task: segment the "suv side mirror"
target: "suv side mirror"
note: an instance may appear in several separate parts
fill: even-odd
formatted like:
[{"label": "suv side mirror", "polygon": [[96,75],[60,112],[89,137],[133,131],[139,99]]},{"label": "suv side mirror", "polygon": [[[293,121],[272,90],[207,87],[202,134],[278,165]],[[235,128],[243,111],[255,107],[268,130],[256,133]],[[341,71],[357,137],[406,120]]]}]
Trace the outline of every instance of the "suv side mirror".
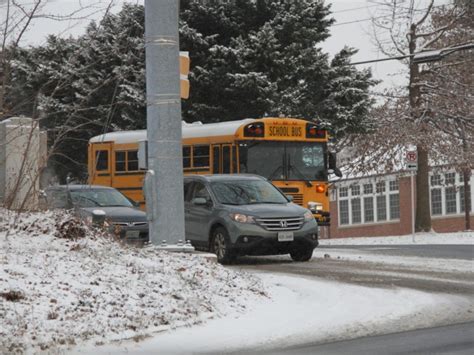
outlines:
[{"label": "suv side mirror", "polygon": [[286,197],[289,201],[289,202],[293,202],[294,198],[293,196],[289,195],[285,195]]},{"label": "suv side mirror", "polygon": [[208,204],[208,202],[205,198],[201,197],[197,197],[193,199],[192,199],[191,203],[194,205],[200,206],[204,206]]}]

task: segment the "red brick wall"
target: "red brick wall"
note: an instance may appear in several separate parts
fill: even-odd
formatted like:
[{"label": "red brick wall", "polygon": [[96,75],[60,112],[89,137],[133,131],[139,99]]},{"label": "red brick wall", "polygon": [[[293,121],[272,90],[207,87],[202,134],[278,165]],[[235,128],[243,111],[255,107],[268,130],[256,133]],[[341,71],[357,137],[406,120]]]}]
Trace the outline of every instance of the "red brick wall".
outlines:
[{"label": "red brick wall", "polygon": [[[385,223],[380,223],[353,225],[339,227],[339,223],[337,201],[331,201],[330,205],[331,219],[331,225],[329,233],[330,238],[362,237],[381,236],[404,235],[412,233],[411,191],[411,184],[410,177],[402,177],[399,181],[400,207],[400,221],[388,221]],[[439,232],[455,232],[464,230],[464,217],[458,215],[454,217],[436,217],[432,219],[432,226],[434,231]],[[471,228],[474,228],[474,216],[471,214]],[[322,233],[322,238],[326,235]]]}]

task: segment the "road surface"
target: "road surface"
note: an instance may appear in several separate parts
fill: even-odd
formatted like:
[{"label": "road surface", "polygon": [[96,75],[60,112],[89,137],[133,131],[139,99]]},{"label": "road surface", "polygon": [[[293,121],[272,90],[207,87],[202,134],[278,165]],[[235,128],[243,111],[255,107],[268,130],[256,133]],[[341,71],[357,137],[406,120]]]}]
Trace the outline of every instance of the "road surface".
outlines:
[{"label": "road surface", "polygon": [[[403,287],[431,293],[442,293],[474,299],[473,245],[360,245],[354,246],[345,245],[318,247],[311,261],[304,263],[295,263],[288,256],[240,257],[232,268],[261,272],[282,273],[304,277],[313,277],[370,287],[389,288]],[[452,315],[440,324],[432,324],[433,328],[423,329],[405,332],[374,336],[325,344],[307,344],[283,350],[283,354],[379,354],[383,353],[396,354],[474,354],[474,315],[471,308],[461,315]],[[280,350],[274,348],[271,353]]]},{"label": "road surface", "polygon": [[391,334],[371,337],[367,337],[346,341],[337,342],[325,344],[307,345],[289,348],[284,350],[276,351],[272,351],[273,354],[323,354],[327,355],[336,354],[366,355],[371,354],[445,354],[470,355],[474,353],[474,322],[460,324]]}]

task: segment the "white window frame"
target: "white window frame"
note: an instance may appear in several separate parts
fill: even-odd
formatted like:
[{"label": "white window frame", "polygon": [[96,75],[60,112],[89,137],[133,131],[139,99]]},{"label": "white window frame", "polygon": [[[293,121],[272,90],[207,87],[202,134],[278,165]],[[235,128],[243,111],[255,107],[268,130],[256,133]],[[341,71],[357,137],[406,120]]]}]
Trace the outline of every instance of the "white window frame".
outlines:
[{"label": "white window frame", "polygon": [[[447,170],[443,171],[438,171],[430,172],[429,185],[430,183],[430,191],[429,195],[430,201],[430,214],[433,219],[451,217],[457,217],[461,216],[466,213],[462,211],[461,202],[461,198],[460,187],[464,187],[464,182],[461,183],[462,175],[457,172],[451,170]],[[446,190],[453,187],[457,188],[456,189],[456,213],[451,212],[447,213],[446,198]],[[441,189],[441,214],[437,214],[433,215],[431,194],[433,189]],[[469,180],[471,208],[470,215],[474,214],[473,213],[474,207],[472,206],[474,199],[474,193],[473,189],[474,179],[472,172],[471,173],[470,182]],[[446,184],[446,174],[452,174],[455,173],[455,179],[454,184]],[[432,180],[435,175],[440,175],[439,185],[432,185]]]},{"label": "white window frame", "polygon": [[[399,179],[395,176],[389,176],[382,179],[363,179],[351,182],[349,181],[342,183],[337,187],[337,199],[338,221],[338,226],[343,227],[358,226],[399,222],[400,218],[391,219],[390,200],[390,196],[397,194],[399,195],[399,203],[400,204]],[[386,218],[382,220],[378,220],[377,211],[377,196],[381,195],[385,195],[385,200]],[[356,199],[360,199],[361,218],[360,222],[353,222],[352,200]],[[341,224],[340,202],[345,200],[348,200],[348,211],[349,219],[348,223]],[[373,221],[366,221],[366,200],[364,200],[370,196],[372,199],[372,209]],[[368,184],[372,184],[371,193],[365,193],[364,185]],[[393,182],[397,180],[396,189],[393,189]],[[379,183],[382,189],[377,189],[377,183]],[[354,189],[357,193],[355,195],[351,194]],[[399,204],[399,215],[400,215],[400,205]],[[354,188],[354,186],[359,186],[359,188]],[[341,189],[342,188],[343,194],[341,194]],[[382,192],[376,192],[378,191],[382,190]]]}]

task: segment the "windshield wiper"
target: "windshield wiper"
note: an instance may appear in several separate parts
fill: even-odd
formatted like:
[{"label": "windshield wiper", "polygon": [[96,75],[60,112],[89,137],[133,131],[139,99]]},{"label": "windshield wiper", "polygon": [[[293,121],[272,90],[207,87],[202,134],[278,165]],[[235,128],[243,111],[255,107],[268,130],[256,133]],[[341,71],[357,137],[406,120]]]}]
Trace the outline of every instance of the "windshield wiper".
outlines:
[{"label": "windshield wiper", "polygon": [[289,173],[292,169],[301,179],[307,183],[305,184],[309,187],[311,187],[313,186],[309,179],[303,174],[301,172],[296,166],[292,166],[290,163],[290,158],[288,155],[288,169]]},{"label": "windshield wiper", "polygon": [[281,169],[283,172],[283,165],[281,165],[277,167],[267,178],[268,180],[272,180],[272,178],[276,176]]}]

